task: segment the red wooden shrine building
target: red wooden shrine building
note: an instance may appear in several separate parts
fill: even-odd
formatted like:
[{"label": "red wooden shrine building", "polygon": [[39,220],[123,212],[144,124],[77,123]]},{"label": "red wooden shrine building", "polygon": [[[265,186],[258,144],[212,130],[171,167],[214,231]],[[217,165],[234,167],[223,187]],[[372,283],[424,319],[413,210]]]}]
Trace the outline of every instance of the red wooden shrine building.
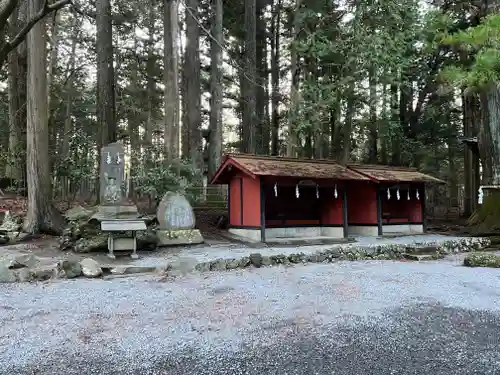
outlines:
[{"label": "red wooden shrine building", "polygon": [[349,236],[364,235],[372,236],[401,233],[423,233],[425,229],[425,183],[442,183],[442,181],[409,168],[352,164],[344,166],[333,161],[261,156],[242,154],[228,154],[223,161],[210,183],[228,185],[228,205],[229,231],[236,235],[250,240],[263,242],[283,238],[340,238]]}]

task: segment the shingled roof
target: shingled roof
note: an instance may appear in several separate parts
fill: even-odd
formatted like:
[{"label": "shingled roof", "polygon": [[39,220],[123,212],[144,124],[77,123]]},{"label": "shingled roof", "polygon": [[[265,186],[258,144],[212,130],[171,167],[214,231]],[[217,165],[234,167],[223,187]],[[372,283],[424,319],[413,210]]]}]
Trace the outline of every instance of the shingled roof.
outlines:
[{"label": "shingled roof", "polygon": [[261,176],[294,177],[298,178],[319,179],[358,180],[362,180],[369,181],[369,178],[335,162],[330,160],[306,159],[264,156],[245,154],[228,154],[210,183],[215,184],[223,184],[228,182],[232,168],[233,167],[243,172],[252,177]]},{"label": "shingled roof", "polygon": [[409,168],[389,166],[354,164],[347,165],[350,169],[366,176],[375,182],[413,182],[436,183],[445,183],[442,180],[420,172],[414,168]]}]

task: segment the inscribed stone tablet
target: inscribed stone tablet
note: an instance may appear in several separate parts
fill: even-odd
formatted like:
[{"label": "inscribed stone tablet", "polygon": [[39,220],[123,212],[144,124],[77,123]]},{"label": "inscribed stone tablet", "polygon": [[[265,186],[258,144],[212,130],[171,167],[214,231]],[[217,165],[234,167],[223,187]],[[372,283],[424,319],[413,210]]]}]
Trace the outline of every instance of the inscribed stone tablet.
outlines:
[{"label": "inscribed stone tablet", "polygon": [[124,177],[124,158],[125,154],[124,147],[121,143],[112,143],[101,148],[100,179],[100,198],[101,204],[108,205],[121,205],[124,199],[123,189]]},{"label": "inscribed stone tablet", "polygon": [[172,192],[167,192],[158,206],[157,216],[161,230],[168,230],[191,229],[195,227],[195,216],[192,207],[186,198],[180,194]]}]

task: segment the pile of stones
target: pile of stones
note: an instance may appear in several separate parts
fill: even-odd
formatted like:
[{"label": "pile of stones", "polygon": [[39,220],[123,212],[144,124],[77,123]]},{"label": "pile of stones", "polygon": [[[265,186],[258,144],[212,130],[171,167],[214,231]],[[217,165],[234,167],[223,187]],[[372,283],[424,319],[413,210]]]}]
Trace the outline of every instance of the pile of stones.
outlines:
[{"label": "pile of stones", "polygon": [[[67,224],[62,235],[59,239],[59,247],[61,251],[70,251],[76,253],[88,253],[101,251],[102,252],[107,251],[107,244],[108,234],[103,233],[100,229],[100,223],[96,220],[91,219],[98,208],[86,209],[80,206],[76,206],[65,213]],[[137,234],[138,250],[153,250],[156,248],[158,241],[153,227],[149,227],[148,231],[142,231]],[[146,222],[150,224],[151,220]]]}]

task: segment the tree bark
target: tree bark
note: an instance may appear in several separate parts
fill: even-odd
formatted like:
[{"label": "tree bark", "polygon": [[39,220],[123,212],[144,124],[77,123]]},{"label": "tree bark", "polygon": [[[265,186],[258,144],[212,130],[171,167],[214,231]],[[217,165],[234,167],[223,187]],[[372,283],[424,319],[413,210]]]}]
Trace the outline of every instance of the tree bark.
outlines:
[{"label": "tree bark", "polygon": [[492,160],[492,174],[491,183],[494,185],[500,185],[500,87],[496,84],[487,91],[487,102],[488,124],[487,130],[489,133],[487,137],[489,153]]},{"label": "tree bark", "polygon": [[[26,43],[22,42],[8,55],[9,115],[9,162],[6,171],[6,175],[16,182],[18,189],[26,187],[26,175],[26,108],[27,56]],[[11,19],[11,34],[13,38],[24,23],[27,16],[26,4],[24,3],[14,9]]]},{"label": "tree bark", "polygon": [[278,0],[274,7],[273,14],[273,18],[271,22],[271,31],[272,35],[271,40],[271,83],[272,87],[271,96],[272,117],[271,120],[272,123],[271,128],[271,155],[279,155],[279,140],[280,118],[279,110],[280,98],[279,88],[280,76],[280,67],[279,63],[280,59],[280,46],[281,0]]},{"label": "tree bark", "polygon": [[151,0],[149,5],[148,18],[148,27],[147,56],[146,69],[147,81],[146,85],[147,95],[147,117],[143,141],[146,146],[152,146],[152,135],[155,124],[154,108],[155,90],[156,85],[154,80],[155,70],[155,62],[154,47],[155,43],[154,39],[155,35],[155,16],[156,4],[155,0]]},{"label": "tree bark", "polygon": [[333,107],[330,112],[330,131],[331,135],[330,150],[330,157],[332,158],[342,160],[342,150],[340,146],[342,142],[342,136],[341,131],[342,127],[341,120],[341,116],[342,100],[339,95],[338,95]]},{"label": "tree bark", "polygon": [[[479,171],[479,161],[478,156],[473,153],[468,146],[464,146],[464,215],[469,216],[476,210],[477,204],[479,181],[478,175]],[[481,114],[479,108],[478,98],[473,95],[466,95],[465,92],[462,96],[463,121],[464,135],[466,137],[477,137],[478,133],[476,124],[477,120],[481,118]]]},{"label": "tree bark", "polygon": [[[400,110],[398,92],[398,88],[396,84],[391,84],[390,88],[391,96],[391,127],[397,126],[401,130],[397,133],[399,134],[403,131],[403,126],[400,120]],[[402,135],[397,136],[393,136],[391,140],[391,164],[397,166],[401,165],[402,160],[401,153],[401,139]]]},{"label": "tree bark", "polygon": [[223,26],[223,4],[222,0],[212,0],[212,11],[213,15],[211,28],[213,37],[210,41],[211,55],[211,65],[210,88],[211,95],[210,104],[210,128],[208,150],[208,177],[209,181],[213,177],[221,162],[222,148],[222,111],[223,97],[222,74],[222,60]]},{"label": "tree bark", "polygon": [[113,53],[112,27],[111,16],[111,5],[109,0],[96,0],[96,23],[97,27],[96,38],[97,66],[97,121],[99,129],[101,133],[100,140],[99,149],[105,145],[116,141],[115,95],[114,80]]},{"label": "tree bark", "polygon": [[351,141],[351,134],[355,109],[354,87],[351,87],[348,92],[349,92],[349,96],[347,100],[345,120],[343,130],[343,150],[342,154],[341,163],[345,165],[350,161]]},{"label": "tree bark", "polygon": [[51,121],[51,113],[52,91],[52,85],[55,72],[57,65],[58,58],[60,33],[59,34],[60,13],[59,11],[55,11],[52,16],[51,28],[50,49],[50,56],[48,73],[47,78],[47,93],[48,101],[47,105],[49,124],[49,128]]},{"label": "tree bark", "polygon": [[[70,74],[66,79],[66,89],[67,93],[66,102],[66,109],[64,126],[64,130],[62,138],[62,148],[61,146],[62,163],[66,163],[70,155],[69,141],[73,126],[72,118],[72,114],[74,90],[74,73],[76,62],[76,49],[77,47],[81,24],[77,17],[73,17],[73,23],[72,38],[71,51],[69,63]],[[69,190],[69,180],[65,177],[61,180],[62,186],[62,191],[63,199],[67,199]]]},{"label": "tree bark", "polygon": [[[47,103],[47,88],[45,38],[45,29],[43,23],[37,23],[27,35],[28,60],[27,75],[27,90],[29,94],[27,104],[28,121],[27,126],[27,153],[28,199],[28,210],[23,229],[28,233],[43,233],[60,234],[63,228],[64,220],[62,216],[51,203],[51,186],[49,160]],[[28,14],[30,18],[34,17],[40,10],[42,6],[42,0],[28,0]]]},{"label": "tree bark", "polygon": [[18,4],[18,0],[4,0],[0,5],[0,69],[7,60],[9,53],[18,47],[25,39],[29,31],[46,16],[51,13],[60,9],[70,2],[70,0],[59,0],[50,4],[46,0],[40,8],[37,13],[32,14],[32,16],[26,19],[27,21],[22,24],[22,26],[15,35],[7,40],[5,38],[8,21],[17,6],[23,6],[22,4]]},{"label": "tree bark", "polygon": [[269,104],[267,98],[266,88],[268,81],[267,77],[268,73],[267,62],[267,38],[266,21],[264,17],[264,9],[265,5],[264,0],[256,0],[256,83],[255,87],[256,105],[256,113],[255,117],[256,125],[256,153],[266,155],[269,153],[269,125],[266,116],[266,108]]},{"label": "tree bark", "polygon": [[369,150],[368,159],[370,164],[377,164],[378,160],[378,139],[377,108],[376,71],[372,66],[369,70],[369,146]]},{"label": "tree bark", "polygon": [[167,161],[177,158],[179,154],[179,87],[178,64],[178,49],[177,45],[178,31],[178,4],[177,0],[165,0],[164,7],[164,75],[165,93],[164,98],[165,120],[164,126],[165,154]]},{"label": "tree bark", "polygon": [[257,128],[256,105],[256,89],[257,91],[256,79],[256,0],[245,0],[244,3],[245,8],[244,12],[245,22],[245,34],[244,67],[243,78],[245,83],[243,86],[243,109],[244,115],[243,119],[242,136],[245,141],[245,147],[243,151],[247,153],[256,153],[256,132]]},{"label": "tree bark", "polygon": [[297,136],[296,131],[297,123],[297,115],[296,111],[298,106],[299,98],[299,71],[297,65],[298,61],[297,51],[294,45],[296,41],[299,29],[299,18],[298,16],[300,11],[302,0],[296,0],[295,9],[293,18],[292,45],[290,49],[291,51],[291,62],[290,66],[291,74],[291,87],[289,113],[289,117],[287,147],[287,156],[293,157],[297,155]]},{"label": "tree bark", "polygon": [[198,0],[186,0],[186,57],[184,63],[184,68],[186,83],[186,115],[187,125],[190,130],[190,136],[189,140],[190,146],[190,158],[195,167],[201,171],[203,170],[203,151],[201,127],[201,93],[200,70],[199,33],[198,17],[198,7],[199,5]]}]

